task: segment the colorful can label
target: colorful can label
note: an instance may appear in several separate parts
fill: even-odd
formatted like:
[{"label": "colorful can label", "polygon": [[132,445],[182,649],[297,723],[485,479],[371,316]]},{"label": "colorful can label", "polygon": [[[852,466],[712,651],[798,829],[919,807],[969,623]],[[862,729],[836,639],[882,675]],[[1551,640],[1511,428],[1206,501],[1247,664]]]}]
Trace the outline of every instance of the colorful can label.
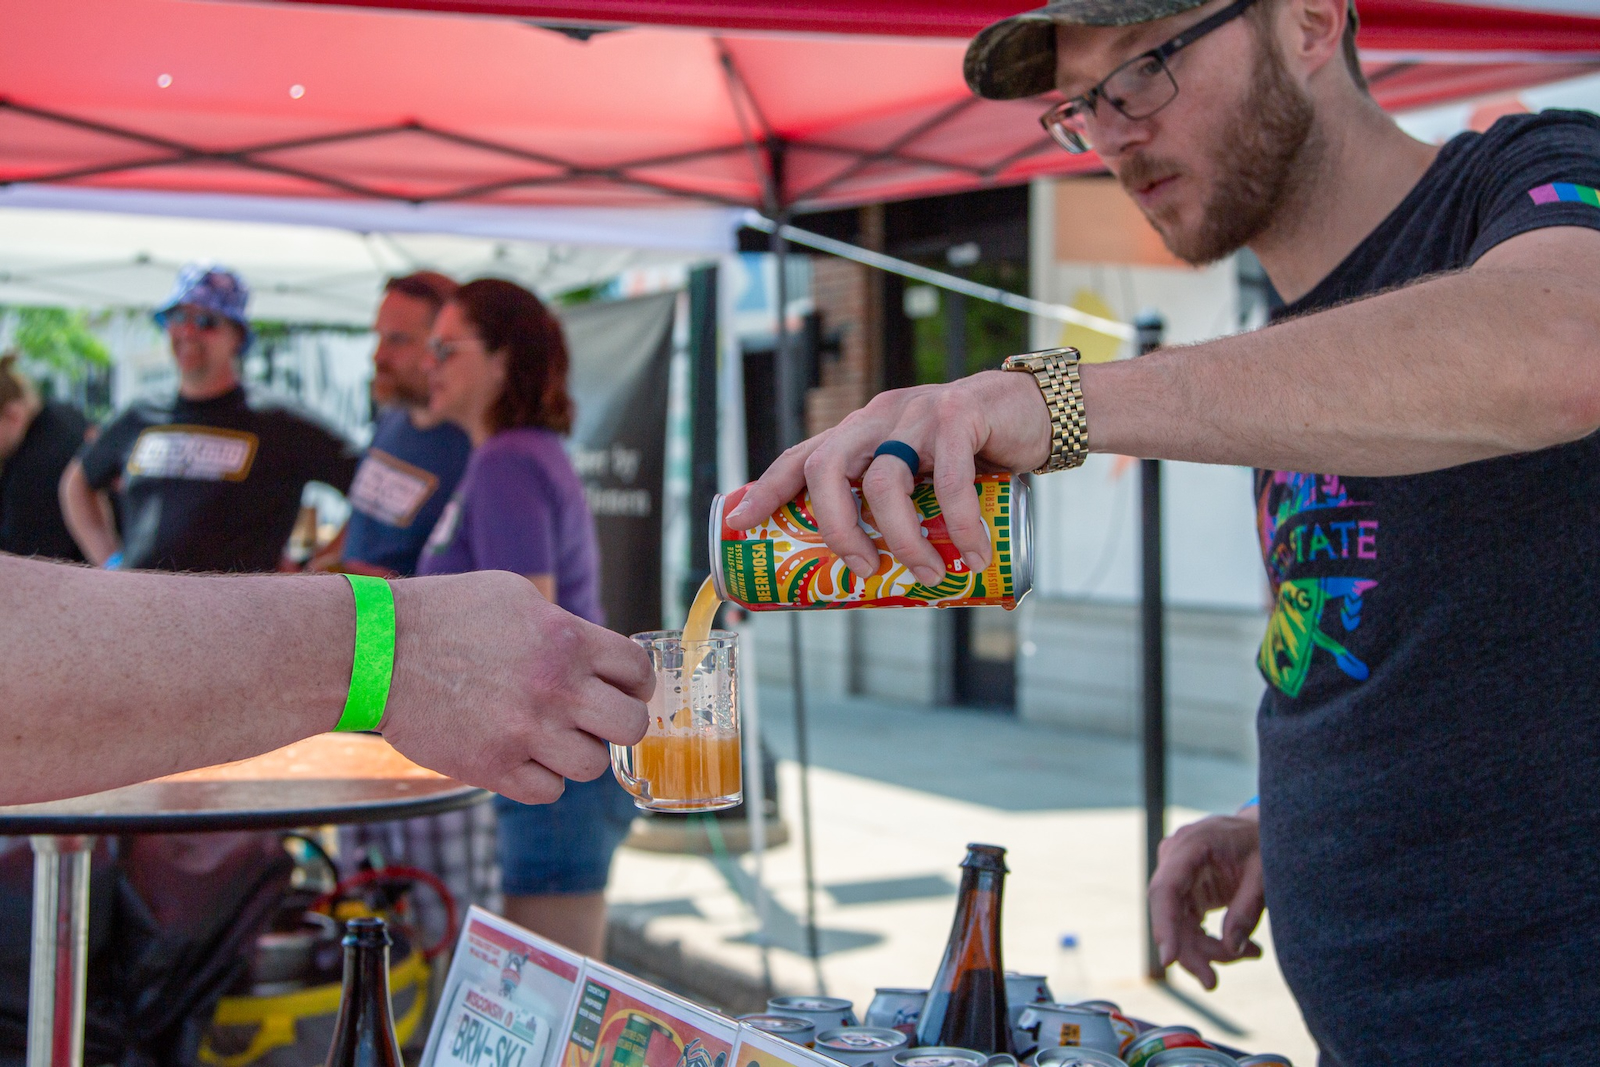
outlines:
[{"label": "colorful can label", "polygon": [[1143,1067],[1157,1054],[1169,1049],[1191,1048],[1208,1049],[1212,1047],[1193,1028],[1185,1026],[1161,1027],[1144,1033],[1124,1050],[1124,1057],[1129,1067]]},{"label": "colorful can label", "polygon": [[880,551],[879,567],[873,575],[858,576],[824,543],[812,511],[809,493],[803,493],[750,531],[735,531],[722,518],[743,498],[748,486],[714,498],[711,514],[711,572],[718,596],[753,610],[810,609],[866,607],[938,607],[995,605],[1013,609],[1032,586],[1031,520],[1026,483],[1014,475],[998,474],[976,477],[980,508],[994,547],[989,565],[977,574],[967,568],[950,539],[931,479],[918,479],[911,496],[926,537],[945,562],[945,575],[935,586],[923,586],[905,565],[890,555],[857,486],[853,487],[863,527]]}]

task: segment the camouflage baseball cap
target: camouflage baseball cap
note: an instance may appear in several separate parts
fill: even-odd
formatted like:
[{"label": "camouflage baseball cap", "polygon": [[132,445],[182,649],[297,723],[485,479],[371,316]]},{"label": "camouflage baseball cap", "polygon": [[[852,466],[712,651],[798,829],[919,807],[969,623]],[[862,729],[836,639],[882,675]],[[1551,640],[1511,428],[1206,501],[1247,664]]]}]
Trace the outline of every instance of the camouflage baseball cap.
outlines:
[{"label": "camouflage baseball cap", "polygon": [[963,62],[966,81],[973,92],[984,98],[1003,100],[1024,98],[1050,92],[1055,86],[1055,29],[1056,25],[1125,26],[1158,20],[1201,6],[1207,0],[1053,0],[1042,8],[1008,18],[986,27],[970,43]]},{"label": "camouflage baseball cap", "polygon": [[[1055,26],[1060,25],[1103,26],[1128,26],[1170,17],[1199,7],[1208,0],[1050,0],[1044,7],[996,22],[982,30],[969,45],[965,55],[964,74],[969,88],[980,97],[999,100],[1019,99],[1049,92],[1055,88]],[[1359,23],[1355,0],[1347,0],[1348,21],[1352,31]]]}]

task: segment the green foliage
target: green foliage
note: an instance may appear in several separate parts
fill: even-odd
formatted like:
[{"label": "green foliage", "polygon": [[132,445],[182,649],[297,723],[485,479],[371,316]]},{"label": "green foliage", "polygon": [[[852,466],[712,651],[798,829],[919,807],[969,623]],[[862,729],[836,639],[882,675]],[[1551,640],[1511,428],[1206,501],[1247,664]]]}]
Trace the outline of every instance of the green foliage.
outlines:
[{"label": "green foliage", "polygon": [[[1006,356],[1029,350],[1028,316],[1022,312],[969,297],[966,301],[966,374],[996,368]],[[941,307],[937,315],[914,321],[914,360],[918,385],[946,381],[946,339],[949,293],[940,291]],[[1027,269],[1024,265],[1003,261],[987,261],[978,263],[962,272],[965,277],[982,284],[1021,294],[1028,293]],[[943,262],[929,262],[935,269],[950,270]]]},{"label": "green foliage", "polygon": [[597,283],[568,290],[555,295],[554,303],[562,307],[571,307],[606,299],[611,293],[613,281],[609,279]]},{"label": "green foliage", "polygon": [[14,317],[16,327],[12,338],[14,346],[27,361],[65,375],[74,380],[80,379],[92,368],[108,368],[111,363],[110,351],[92,332],[88,312],[45,307],[0,308],[0,313]]}]

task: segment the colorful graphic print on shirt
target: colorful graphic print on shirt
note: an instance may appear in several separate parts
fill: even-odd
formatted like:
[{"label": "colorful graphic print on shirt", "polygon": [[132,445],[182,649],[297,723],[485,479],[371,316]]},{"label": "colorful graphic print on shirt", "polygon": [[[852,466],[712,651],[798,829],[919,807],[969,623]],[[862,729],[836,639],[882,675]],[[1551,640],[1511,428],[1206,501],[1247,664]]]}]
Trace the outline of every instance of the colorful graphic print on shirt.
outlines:
[{"label": "colorful graphic print on shirt", "polygon": [[377,448],[371,448],[363,459],[352,482],[349,498],[352,508],[377,521],[400,528],[408,527],[438,486],[438,478],[432,473],[389,454]]},{"label": "colorful graphic print on shirt", "polygon": [[259,443],[257,436],[249,432],[203,426],[167,425],[145,429],[134,442],[125,470],[131,476],[209,481],[243,481],[248,477]]},{"label": "colorful graphic print on shirt", "polygon": [[1595,207],[1600,207],[1600,192],[1591,187],[1570,183],[1558,182],[1547,184],[1530,189],[1528,194],[1535,204],[1540,205],[1565,202],[1572,203],[1585,203]]},{"label": "colorful graphic print on shirt", "polygon": [[1258,667],[1268,682],[1289,698],[1298,697],[1318,656],[1330,656],[1342,673],[1359,682],[1370,674],[1368,666],[1345,645],[1360,626],[1364,595],[1378,584],[1371,577],[1377,566],[1379,522],[1373,504],[1353,500],[1340,477],[1276,471],[1257,471],[1257,526],[1275,604],[1258,656]]}]

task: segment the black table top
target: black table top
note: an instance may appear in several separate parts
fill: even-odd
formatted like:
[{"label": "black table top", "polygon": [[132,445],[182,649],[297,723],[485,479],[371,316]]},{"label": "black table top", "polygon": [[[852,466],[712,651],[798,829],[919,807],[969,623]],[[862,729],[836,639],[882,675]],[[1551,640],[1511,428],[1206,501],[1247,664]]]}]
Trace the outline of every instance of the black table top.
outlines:
[{"label": "black table top", "polygon": [[26,805],[0,806],[0,835],[48,834],[55,835],[220,831],[290,828],[322,824],[385,821],[457,810],[486,800],[492,794],[425,769],[402,756],[379,736],[362,734],[324,734],[248,760],[202,769],[82,797]]}]

